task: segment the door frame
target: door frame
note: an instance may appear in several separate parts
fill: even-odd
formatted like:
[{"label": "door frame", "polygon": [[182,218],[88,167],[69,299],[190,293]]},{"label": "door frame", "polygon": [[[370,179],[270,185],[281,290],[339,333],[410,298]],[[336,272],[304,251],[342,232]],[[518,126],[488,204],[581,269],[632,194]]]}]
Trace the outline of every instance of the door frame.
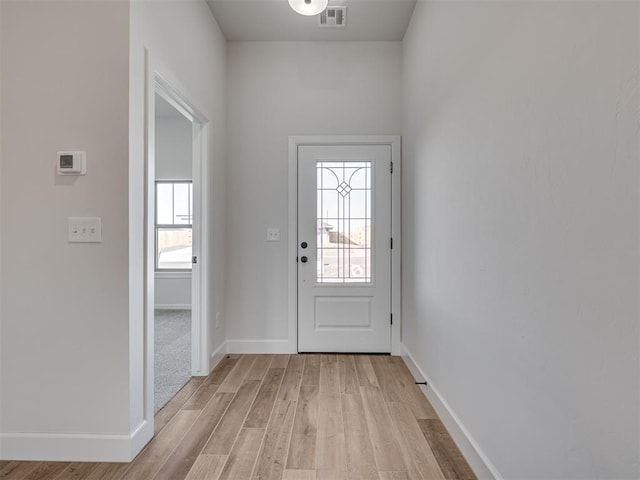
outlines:
[{"label": "door frame", "polygon": [[143,343],[144,347],[143,373],[144,379],[144,418],[151,426],[151,433],[153,433],[154,413],[155,350],[154,346],[155,302],[155,172],[155,94],[159,95],[192,122],[192,158],[193,208],[193,255],[198,257],[199,268],[192,270],[191,327],[191,376],[208,375],[206,304],[203,300],[207,285],[207,279],[202,267],[205,263],[207,222],[206,205],[201,199],[207,187],[206,168],[207,136],[208,120],[197,108],[156,69],[147,64],[147,84],[145,112],[145,134],[144,191],[144,275],[143,279],[144,291],[143,299],[144,327]]},{"label": "door frame", "polygon": [[[160,73],[156,71],[154,77],[154,91],[192,123],[192,183],[193,187],[192,256],[197,257],[197,264],[191,271],[191,376],[208,376],[208,351],[206,303],[202,300],[206,297],[206,278],[203,271],[206,258],[206,251],[203,232],[206,232],[206,204],[203,200],[206,186],[206,177],[203,173],[206,162],[208,119]],[[148,157],[148,165],[149,180],[154,184],[147,197],[147,210],[150,217],[155,211],[155,108],[153,114],[154,127],[149,132],[149,151],[154,153]],[[151,285],[150,280],[155,283],[155,216],[152,217],[153,229],[147,233],[147,247],[152,254],[153,263],[147,285]],[[154,288],[147,288],[147,294],[154,295]],[[148,298],[149,305],[154,305],[155,297]],[[148,308],[148,314],[154,316],[153,308]],[[153,106],[156,102],[150,102]]]},{"label": "door frame", "polygon": [[391,214],[391,233],[393,240],[393,248],[391,252],[391,307],[393,318],[393,322],[391,326],[391,354],[400,355],[400,344],[402,328],[401,301],[401,185],[401,135],[335,135],[333,136],[290,136],[288,144],[289,167],[288,192],[288,290],[289,297],[288,314],[288,350],[292,353],[298,353],[298,282],[297,267],[298,195],[298,149],[302,146],[316,146],[377,145],[389,145],[391,149],[391,161],[393,166],[391,199],[392,203]]},{"label": "door frame", "polygon": [[129,95],[133,100],[129,106],[129,161],[128,200],[129,230],[128,253],[129,277],[129,401],[131,428],[131,459],[141,451],[154,435],[154,311],[155,255],[155,220],[149,209],[155,208],[155,97],[157,84],[187,112],[200,122],[200,132],[194,131],[193,140],[193,155],[199,155],[193,174],[200,175],[201,191],[201,232],[199,258],[200,268],[199,283],[200,301],[196,303],[200,309],[200,326],[195,330],[200,337],[193,345],[198,345],[201,373],[191,372],[197,375],[207,375],[209,366],[207,332],[208,305],[205,300],[209,281],[206,268],[208,258],[209,232],[208,208],[206,197],[208,190],[208,153],[210,146],[207,141],[211,127],[208,119],[185,92],[182,82],[144,47],[140,52],[140,62],[131,62],[132,75],[140,80],[131,83]]}]

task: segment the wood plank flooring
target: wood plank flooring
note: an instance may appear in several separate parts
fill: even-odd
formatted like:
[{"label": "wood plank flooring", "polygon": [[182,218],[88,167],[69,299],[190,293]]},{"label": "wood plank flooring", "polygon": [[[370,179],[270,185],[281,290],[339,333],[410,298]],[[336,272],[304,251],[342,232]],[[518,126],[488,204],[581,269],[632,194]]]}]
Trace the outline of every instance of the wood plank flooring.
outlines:
[{"label": "wood plank flooring", "polygon": [[227,355],[207,378],[193,378],[156,416],[154,438],[130,464],[0,461],[0,479],[9,480],[368,480],[476,480],[475,476],[431,406],[420,390],[401,358],[390,356],[305,354],[301,355]]}]

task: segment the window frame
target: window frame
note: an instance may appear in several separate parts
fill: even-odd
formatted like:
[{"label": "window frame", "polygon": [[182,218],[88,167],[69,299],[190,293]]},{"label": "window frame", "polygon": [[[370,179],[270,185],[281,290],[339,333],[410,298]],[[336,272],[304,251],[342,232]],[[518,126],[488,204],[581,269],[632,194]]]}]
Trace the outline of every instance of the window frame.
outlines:
[{"label": "window frame", "polygon": [[[154,268],[155,272],[164,274],[171,273],[191,274],[193,268],[190,262],[190,268],[159,268],[159,258],[158,239],[160,230],[179,230],[190,229],[193,236],[193,180],[164,180],[155,180],[154,187],[154,200],[155,204],[154,213],[154,241],[155,255]],[[184,224],[162,224],[158,223],[158,184],[168,184],[172,185],[185,184],[189,185],[189,197],[191,201],[189,205],[189,216],[192,223]],[[175,201],[173,198],[172,205],[175,209]]]}]

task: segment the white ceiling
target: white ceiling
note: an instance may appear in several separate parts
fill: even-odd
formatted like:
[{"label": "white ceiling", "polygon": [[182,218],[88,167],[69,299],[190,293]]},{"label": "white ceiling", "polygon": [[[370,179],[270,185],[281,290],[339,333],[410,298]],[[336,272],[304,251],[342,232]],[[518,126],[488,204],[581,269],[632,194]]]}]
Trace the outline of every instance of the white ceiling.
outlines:
[{"label": "white ceiling", "polygon": [[334,28],[318,27],[318,16],[308,17],[297,14],[290,8],[287,0],[206,0],[222,31],[228,41],[397,41],[402,40],[417,0],[329,0],[329,6],[347,6],[346,28]]}]

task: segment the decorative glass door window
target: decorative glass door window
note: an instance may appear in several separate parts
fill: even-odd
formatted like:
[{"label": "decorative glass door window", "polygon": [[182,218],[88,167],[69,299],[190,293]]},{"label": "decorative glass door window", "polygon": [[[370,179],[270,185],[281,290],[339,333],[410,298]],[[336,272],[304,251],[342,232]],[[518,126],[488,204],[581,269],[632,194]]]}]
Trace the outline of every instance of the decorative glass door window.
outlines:
[{"label": "decorative glass door window", "polygon": [[156,182],[156,270],[192,270],[192,182],[188,181],[176,182],[163,182]]},{"label": "decorative glass door window", "polygon": [[372,243],[372,161],[317,161],[317,283],[372,283],[371,263]]}]

